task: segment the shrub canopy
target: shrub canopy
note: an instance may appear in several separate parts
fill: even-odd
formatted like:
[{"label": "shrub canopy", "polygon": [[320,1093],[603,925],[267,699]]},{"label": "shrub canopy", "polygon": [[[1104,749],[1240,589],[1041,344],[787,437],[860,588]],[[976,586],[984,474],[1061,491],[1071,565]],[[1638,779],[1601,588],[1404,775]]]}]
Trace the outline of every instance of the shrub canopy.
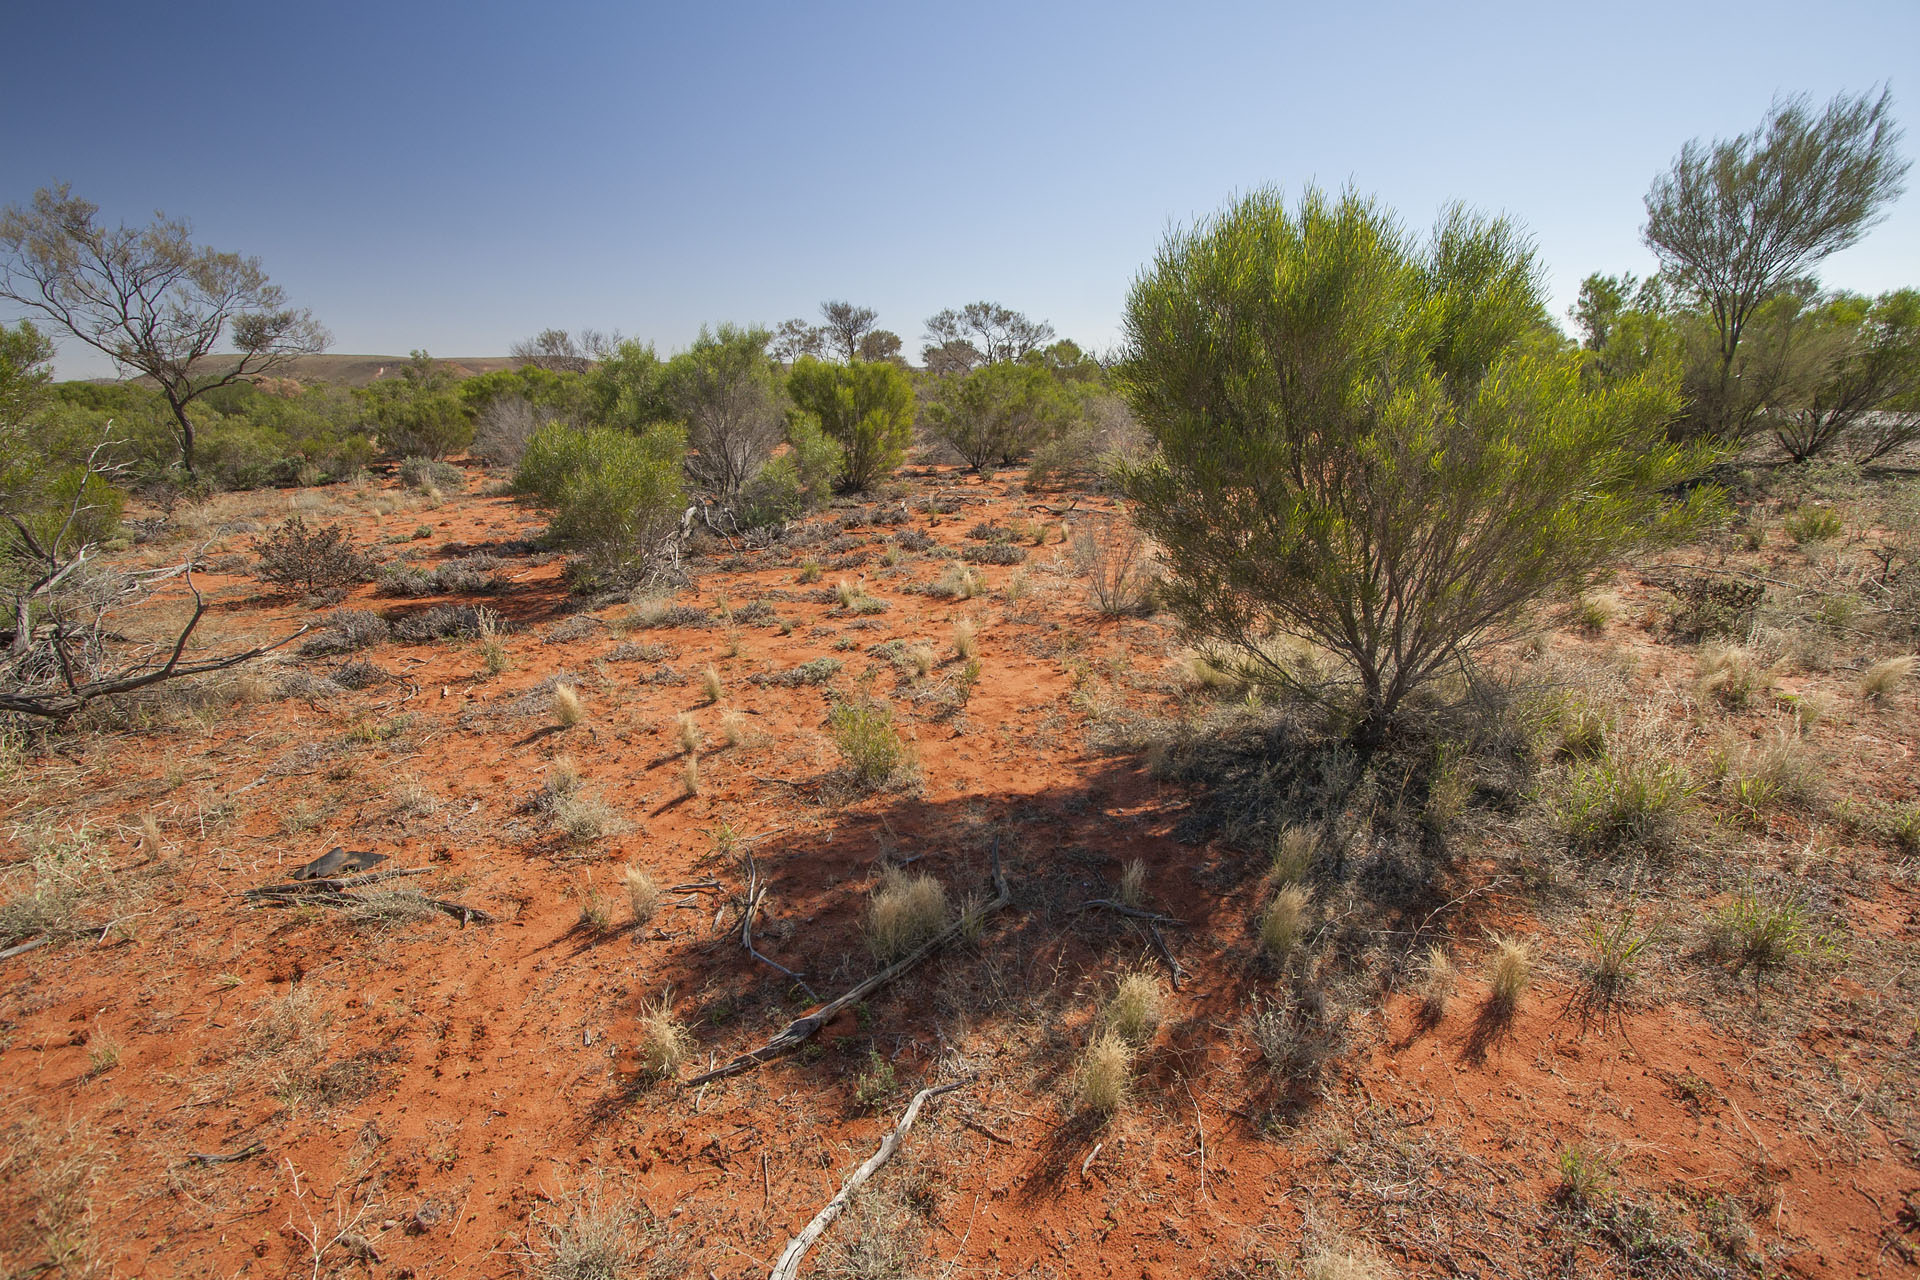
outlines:
[{"label": "shrub canopy", "polygon": [[1706,492],[1674,505],[1661,492],[1698,473],[1708,454],[1666,442],[1662,427],[1677,411],[1673,387],[1650,378],[1623,379],[1599,390],[1584,390],[1577,360],[1549,336],[1533,253],[1513,225],[1453,208],[1424,243],[1369,199],[1309,191],[1291,211],[1276,192],[1252,193],[1197,229],[1173,234],[1129,295],[1122,386],[1157,452],[1146,462],[1120,468],[1122,482],[1168,562],[1165,599],[1196,636],[1237,650],[1253,674],[1305,688],[1325,688],[1312,649],[1332,653],[1359,694],[1353,736],[1365,746],[1382,741],[1409,693],[1507,631],[1530,602],[1577,587],[1626,550],[1686,528],[1712,505]]}]

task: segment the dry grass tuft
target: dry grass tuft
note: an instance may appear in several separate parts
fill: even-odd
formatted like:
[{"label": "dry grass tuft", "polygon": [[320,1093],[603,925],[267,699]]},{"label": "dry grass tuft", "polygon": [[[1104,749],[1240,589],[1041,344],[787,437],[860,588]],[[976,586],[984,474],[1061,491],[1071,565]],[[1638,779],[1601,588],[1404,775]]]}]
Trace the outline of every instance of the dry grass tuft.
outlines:
[{"label": "dry grass tuft", "polygon": [[549,805],[549,813],[558,827],[575,843],[588,843],[614,833],[622,824],[617,812],[604,801],[575,791],[554,796]]},{"label": "dry grass tuft", "polygon": [[744,714],[737,711],[728,711],[722,718],[721,728],[723,739],[728,747],[738,747],[746,740],[748,725]]},{"label": "dry grass tuft", "polygon": [[698,752],[703,743],[695,719],[691,713],[681,713],[676,720],[676,734],[682,754],[691,755]]},{"label": "dry grass tuft", "polygon": [[701,674],[701,686],[708,705],[718,704],[724,693],[724,682],[717,668],[709,663]]},{"label": "dry grass tuft", "polygon": [[1106,1029],[1132,1045],[1143,1044],[1152,1037],[1162,1018],[1165,995],[1164,984],[1156,974],[1142,970],[1134,970],[1123,975],[1105,1009],[1103,1019]]},{"label": "dry grass tuft", "polygon": [[584,931],[598,933],[607,931],[612,925],[612,907],[606,895],[595,885],[589,881],[581,884],[578,890],[580,904],[578,925]]},{"label": "dry grass tuft", "polygon": [[140,833],[140,846],[143,852],[150,857],[158,855],[162,851],[164,843],[158,822],[152,814],[146,814],[141,818]]},{"label": "dry grass tuft", "polygon": [[554,721],[560,728],[570,728],[582,723],[586,717],[585,705],[578,691],[568,684],[560,683],[554,686],[551,693],[550,706]]},{"label": "dry grass tuft", "polygon": [[1458,982],[1457,969],[1442,947],[1436,944],[1428,947],[1424,960],[1420,981],[1414,992],[1420,999],[1422,1016],[1433,1023],[1443,1019],[1450,998]]},{"label": "dry grass tuft", "polygon": [[1862,676],[1859,687],[1862,696],[1871,702],[1879,702],[1885,699],[1920,666],[1920,658],[1913,655],[1903,655],[1880,661],[1872,665]]},{"label": "dry grass tuft", "polygon": [[641,926],[649,923],[657,913],[661,896],[657,883],[649,873],[630,862],[622,870],[622,883],[634,923]]},{"label": "dry grass tuft", "polygon": [[1300,943],[1306,931],[1308,914],[1312,899],[1312,891],[1302,884],[1290,883],[1280,888],[1261,917],[1259,931],[1262,944],[1268,953],[1276,959],[1285,960]]},{"label": "dry grass tuft", "polygon": [[1125,1105],[1130,1094],[1133,1050],[1128,1041],[1116,1033],[1103,1033],[1095,1038],[1084,1051],[1075,1079],[1076,1100],[1080,1109],[1098,1115],[1111,1115]]},{"label": "dry grass tuft", "polygon": [[663,1079],[675,1076],[689,1054],[691,1042],[685,1027],[673,1014],[670,995],[663,995],[659,1000],[643,1005],[639,1026],[640,1037],[638,1051],[642,1071],[652,1078]]},{"label": "dry grass tuft", "polygon": [[1146,866],[1143,860],[1136,858],[1129,861],[1123,869],[1116,891],[1118,901],[1131,908],[1140,909],[1145,899]]},{"label": "dry grass tuft", "polygon": [[684,757],[680,780],[683,794],[688,797],[698,796],[700,790],[701,780],[701,769],[698,755],[690,753]]},{"label": "dry grass tuft", "polygon": [[1298,825],[1290,825],[1281,832],[1274,843],[1270,873],[1277,884],[1284,885],[1304,882],[1311,868],[1318,846],[1318,836],[1312,829]]},{"label": "dry grass tuft", "polygon": [[916,677],[926,679],[931,673],[937,662],[937,655],[931,646],[924,644],[918,644],[907,649],[905,655]]},{"label": "dry grass tuft", "polygon": [[967,618],[960,618],[954,622],[952,630],[952,648],[956,657],[963,661],[973,658],[977,651],[976,627],[972,620]]},{"label": "dry grass tuft", "polygon": [[546,1250],[539,1260],[541,1280],[620,1280],[632,1274],[643,1253],[638,1233],[639,1216],[630,1207],[606,1203],[597,1184],[589,1193],[571,1200],[563,1221],[547,1226]]},{"label": "dry grass tuft", "polygon": [[870,947],[877,958],[884,962],[899,958],[937,935],[948,924],[949,906],[944,887],[930,875],[923,873],[908,874],[892,866],[885,870],[869,904],[867,919],[867,934]]},{"label": "dry grass tuft", "polygon": [[1302,1257],[1299,1273],[1301,1280],[1388,1280],[1392,1273],[1376,1257],[1343,1244],[1316,1246]]},{"label": "dry grass tuft", "polygon": [[1712,698],[1730,710],[1745,709],[1751,702],[1756,692],[1763,690],[1766,682],[1750,652],[1742,647],[1708,643],[1699,650],[1696,690],[1702,701]]},{"label": "dry grass tuft", "polygon": [[1498,1010],[1510,1012],[1515,1008],[1532,979],[1533,956],[1531,945],[1521,940],[1499,935],[1489,935],[1492,948],[1489,975],[1489,1002]]}]

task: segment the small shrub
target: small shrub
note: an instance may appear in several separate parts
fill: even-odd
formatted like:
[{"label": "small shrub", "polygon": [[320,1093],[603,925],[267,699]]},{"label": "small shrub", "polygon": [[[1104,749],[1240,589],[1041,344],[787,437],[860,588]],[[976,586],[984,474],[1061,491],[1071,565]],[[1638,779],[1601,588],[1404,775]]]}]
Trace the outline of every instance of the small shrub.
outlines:
[{"label": "small shrub", "polygon": [[255,572],[262,580],[288,591],[297,590],[310,594],[326,588],[342,588],[364,579],[372,570],[372,560],[357,548],[344,528],[336,524],[310,529],[301,515],[293,515],[253,546],[259,561]]},{"label": "small shrub", "polygon": [[643,1005],[639,1023],[639,1040],[638,1053],[643,1074],[656,1079],[670,1078],[677,1073],[690,1051],[690,1039],[686,1030],[673,1013],[669,996],[662,996],[659,1000]]},{"label": "small shrub", "polygon": [[459,467],[437,458],[413,456],[403,459],[398,469],[399,478],[405,486],[425,492],[459,492],[465,488],[465,475]]},{"label": "small shrub", "polygon": [[856,780],[869,787],[885,786],[906,771],[910,762],[907,746],[893,726],[891,712],[883,706],[869,702],[845,702],[835,705],[829,715],[829,730],[846,766]]},{"label": "small shrub", "polygon": [[575,792],[552,797],[549,811],[554,821],[572,842],[579,844],[591,843],[615,832],[622,825],[616,811],[604,801]]},{"label": "small shrub", "polygon": [[1560,1184],[1557,1193],[1567,1203],[1580,1208],[1594,1204],[1606,1198],[1613,1176],[1613,1166],[1604,1157],[1589,1151],[1580,1144],[1574,1143],[1562,1148],[1558,1158]]},{"label": "small shrub", "polygon": [[994,542],[965,548],[962,554],[966,561],[977,564],[1004,565],[1021,564],[1027,557],[1027,552],[1023,547],[1007,542]]},{"label": "small shrub", "polygon": [[1164,987],[1157,975],[1136,969],[1122,977],[1106,1007],[1103,1018],[1106,1029],[1131,1045],[1139,1045],[1150,1039],[1160,1023],[1164,1001]]},{"label": "small shrub", "polygon": [[1130,1096],[1133,1050],[1126,1040],[1118,1034],[1104,1033],[1095,1038],[1084,1051],[1076,1076],[1076,1101],[1081,1110],[1100,1116],[1111,1115],[1124,1106]]},{"label": "small shrub", "polygon": [[929,645],[921,644],[910,647],[906,651],[905,656],[911,669],[916,677],[923,680],[929,677],[938,660],[935,651]]},{"label": "small shrub", "polygon": [[928,590],[932,595],[958,600],[973,599],[987,590],[984,578],[977,570],[953,563],[945,569],[940,577]]},{"label": "small shrub", "polygon": [[579,725],[586,717],[585,705],[577,690],[569,684],[558,683],[553,686],[550,696],[550,709],[555,724],[562,728],[570,728]]},{"label": "small shrub", "polygon": [[633,922],[637,925],[644,925],[651,922],[657,913],[661,895],[659,887],[653,877],[645,870],[629,862],[622,870],[622,885]]},{"label": "small shrub", "polygon": [[1750,634],[1757,612],[1766,599],[1765,585],[1703,573],[1683,577],[1670,588],[1675,603],[1669,625],[1674,633],[1683,638],[1696,640],[1716,636],[1742,640]]},{"label": "small shrub", "polygon": [[1520,999],[1532,981],[1532,948],[1524,941],[1499,935],[1490,935],[1492,948],[1489,972],[1489,1003],[1498,1011],[1509,1013],[1516,1008]]},{"label": "small shrub", "polygon": [[478,620],[479,649],[484,673],[490,677],[499,675],[507,669],[511,660],[504,642],[505,627],[498,616],[488,611],[483,611]]},{"label": "small shrub", "polygon": [[748,682],[757,686],[791,687],[823,685],[841,670],[844,664],[839,658],[823,657],[784,671],[756,673],[748,677]]},{"label": "small shrub", "polygon": [[1590,634],[1600,634],[1620,615],[1620,599],[1611,593],[1604,592],[1590,596],[1583,596],[1575,603],[1574,616],[1577,626]]},{"label": "small shrub", "polygon": [[935,937],[946,927],[949,916],[949,905],[943,885],[925,872],[910,875],[890,866],[884,873],[869,903],[867,915],[867,940],[876,957],[884,963],[895,960]]},{"label": "small shrub", "polygon": [[1828,507],[1818,506],[1798,508],[1783,519],[1782,526],[1796,545],[1815,544],[1832,540],[1843,531],[1843,522],[1839,513]]},{"label": "small shrub", "polygon": [[1910,676],[1920,664],[1920,659],[1913,655],[1903,655],[1876,662],[1863,674],[1859,686],[1861,695],[1869,701],[1878,702],[1890,697],[1897,687]]},{"label": "small shrub", "polygon": [[1152,611],[1156,584],[1146,540],[1130,521],[1118,516],[1088,516],[1076,523],[1072,536],[1073,563],[1085,580],[1091,600],[1100,612],[1110,616],[1137,615]]},{"label": "small shrub", "polygon": [[1819,800],[1823,787],[1821,772],[1805,740],[1790,728],[1783,725],[1758,743],[1744,744],[1736,750],[1722,752],[1715,763],[1729,796],[1740,807],[1754,816],[1776,803],[1807,806]]},{"label": "small shrub", "polygon": [[892,1096],[897,1087],[896,1074],[892,1065],[875,1050],[869,1049],[866,1068],[858,1074],[855,1081],[854,1097],[857,1104],[868,1109],[875,1109]]},{"label": "small shrub", "polygon": [[482,635],[489,626],[504,629],[505,623],[489,610],[470,605],[440,605],[403,618],[393,626],[393,636],[404,641],[419,642],[452,638],[466,639]]},{"label": "small shrub", "polygon": [[350,652],[386,642],[393,633],[385,619],[372,612],[364,610],[336,610],[322,616],[319,621],[319,630],[301,645],[301,654],[309,656],[324,656]]},{"label": "small shrub", "polygon": [[1312,896],[1310,888],[1298,883],[1288,883],[1279,889],[1261,917],[1259,933],[1263,948],[1275,959],[1285,960],[1304,938]]},{"label": "small shrub", "polygon": [[745,716],[737,711],[729,711],[722,718],[721,726],[723,739],[728,747],[739,747],[747,738],[747,722]]},{"label": "small shrub", "polygon": [[1247,1033],[1261,1054],[1274,1081],[1287,1088],[1309,1083],[1315,1079],[1338,1045],[1340,1037],[1339,1029],[1313,1013],[1299,1001],[1290,996],[1281,1000],[1259,1005],[1247,1019]]},{"label": "small shrub", "polygon": [[810,584],[818,582],[822,575],[822,567],[817,560],[807,560],[802,565],[796,579],[799,583]]}]

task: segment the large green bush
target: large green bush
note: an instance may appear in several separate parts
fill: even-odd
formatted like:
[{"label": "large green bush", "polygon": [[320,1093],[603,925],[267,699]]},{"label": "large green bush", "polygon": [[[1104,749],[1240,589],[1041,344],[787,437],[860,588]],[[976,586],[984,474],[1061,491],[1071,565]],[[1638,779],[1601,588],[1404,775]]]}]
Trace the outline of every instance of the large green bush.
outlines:
[{"label": "large green bush", "polygon": [[983,366],[971,372],[939,379],[925,413],[929,426],[977,472],[988,466],[1013,464],[1045,442],[1064,435],[1074,418],[1075,404],[1050,371],[1039,364],[1001,362]]},{"label": "large green bush", "polygon": [[816,429],[839,446],[841,455],[834,487],[848,491],[866,490],[888,475],[904,461],[906,449],[911,440],[915,401],[911,382],[906,372],[890,362],[834,364],[803,356],[788,375],[787,391],[799,414],[812,419],[794,428],[803,435]]},{"label": "large green bush", "polygon": [[1194,634],[1235,648],[1271,680],[1325,694],[1316,663],[1296,664],[1275,637],[1294,637],[1341,659],[1358,744],[1382,742],[1410,693],[1510,632],[1528,606],[1553,592],[1579,588],[1627,550],[1683,531],[1712,508],[1705,490],[1676,505],[1662,491],[1700,472],[1710,454],[1667,443],[1663,428],[1677,410],[1673,388],[1643,377],[1585,390],[1577,361],[1544,338],[1543,290],[1531,250],[1512,225],[1454,210],[1421,242],[1368,199],[1309,192],[1292,211],[1275,192],[1255,192],[1193,230],[1173,234],[1129,295],[1122,386],[1157,453],[1120,471],[1142,527],[1158,542],[1170,570],[1163,597]]},{"label": "large green bush", "polygon": [[682,465],[686,447],[684,430],[673,424],[657,424],[638,434],[605,427],[578,429],[556,423],[539,429],[529,441],[515,479],[515,488],[554,511],[550,534],[562,545],[578,551],[594,571],[611,571],[635,567],[652,570],[668,550],[685,506]]}]

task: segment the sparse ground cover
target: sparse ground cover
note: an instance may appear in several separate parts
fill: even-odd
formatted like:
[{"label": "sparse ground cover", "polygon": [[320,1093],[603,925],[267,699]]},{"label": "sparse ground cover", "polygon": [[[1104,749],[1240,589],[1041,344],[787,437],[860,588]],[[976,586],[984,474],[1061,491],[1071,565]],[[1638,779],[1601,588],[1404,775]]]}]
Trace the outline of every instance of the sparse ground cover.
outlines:
[{"label": "sparse ground cover", "polygon": [[[1732,521],[1546,611],[1493,661],[1487,687],[1440,689],[1407,739],[1363,759],[1319,711],[1245,683],[1222,655],[1194,654],[1152,600],[1149,559],[1110,495],[1031,491],[1012,476],[914,467],[884,496],[837,504],[762,549],[704,541],[670,595],[578,595],[537,540],[546,522],[479,473],[225,495],[143,520],[125,562],[161,566],[198,547],[209,646],[245,646],[315,626],[264,663],[94,706],[71,728],[7,740],[0,922],[0,959],[0,1253],[10,1274],[761,1275],[926,1085],[952,1083],[809,1256],[803,1275],[1899,1275],[1920,1252],[1920,944],[1915,571],[1920,495],[1909,457],[1877,471],[1791,468],[1761,456],[1728,476]],[[340,528],[395,572],[310,597],[259,580],[254,545],[290,517]],[[687,1086],[955,922],[954,941],[835,1017],[791,1054],[710,1084]],[[348,908],[243,898],[338,844],[425,874],[348,886]],[[996,856],[1013,900],[983,915]]]}]

